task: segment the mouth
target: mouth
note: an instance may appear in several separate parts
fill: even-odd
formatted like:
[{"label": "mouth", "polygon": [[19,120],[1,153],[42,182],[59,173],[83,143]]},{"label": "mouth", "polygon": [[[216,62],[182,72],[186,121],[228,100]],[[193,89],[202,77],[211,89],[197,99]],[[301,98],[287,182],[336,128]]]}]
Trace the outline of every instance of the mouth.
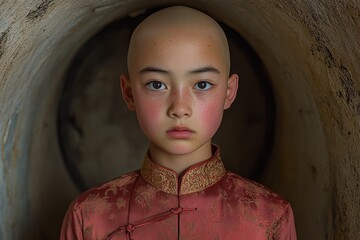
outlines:
[{"label": "mouth", "polygon": [[172,128],[167,131],[167,135],[171,138],[180,139],[184,139],[191,138],[195,132],[191,129],[186,127],[178,126]]},{"label": "mouth", "polygon": [[181,132],[182,131],[195,132],[189,128],[185,127],[177,126],[175,127],[174,127],[168,130],[167,132],[173,131],[177,131]]}]

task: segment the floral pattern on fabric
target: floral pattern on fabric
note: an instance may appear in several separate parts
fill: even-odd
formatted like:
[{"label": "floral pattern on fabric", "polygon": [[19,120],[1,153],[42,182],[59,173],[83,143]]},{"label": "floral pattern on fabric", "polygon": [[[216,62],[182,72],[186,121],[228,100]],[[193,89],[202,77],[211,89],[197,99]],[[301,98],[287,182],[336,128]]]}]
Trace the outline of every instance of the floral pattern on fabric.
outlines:
[{"label": "floral pattern on fabric", "polygon": [[176,172],[170,169],[161,166],[151,160],[148,153],[146,156],[141,170],[141,174],[147,181],[158,189],[164,192],[171,194],[180,194],[180,195],[193,193],[198,192],[205,189],[213,184],[217,182],[225,175],[226,171],[222,162],[219,156],[219,149],[213,145],[214,152],[213,156],[209,159],[199,163],[191,167],[185,171],[181,179],[180,189],[178,189],[178,177]]},{"label": "floral pattern on fabric", "polygon": [[278,195],[261,185],[230,172],[226,172],[220,158],[217,148],[212,158],[195,165],[186,170],[180,180],[173,171],[156,164],[146,157],[142,169],[128,174],[97,187],[93,188],[78,196],[70,206],[64,219],[60,239],[65,240],[83,239],[140,240],[152,239],[169,240],[181,239],[186,240],[196,239],[223,240],[245,239],[260,240],[296,240],[296,233],[292,210],[288,202]]}]

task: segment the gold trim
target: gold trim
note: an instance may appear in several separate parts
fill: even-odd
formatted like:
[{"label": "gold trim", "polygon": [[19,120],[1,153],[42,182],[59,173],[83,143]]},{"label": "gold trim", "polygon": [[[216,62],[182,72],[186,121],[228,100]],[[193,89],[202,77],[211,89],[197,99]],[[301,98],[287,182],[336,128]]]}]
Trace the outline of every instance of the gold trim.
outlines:
[{"label": "gold trim", "polygon": [[[141,169],[141,174],[145,180],[151,184],[158,189],[167,193],[177,195],[177,194],[182,195],[188,194],[204,190],[217,182],[226,174],[226,171],[219,155],[220,155],[219,148],[213,144],[214,154],[210,159],[201,162],[187,169],[179,180],[177,175],[175,171],[166,168],[154,163],[150,158],[148,153],[144,160],[143,165]],[[180,191],[178,191],[178,183],[180,183]]]},{"label": "gold trim", "polygon": [[170,194],[177,194],[177,176],[176,172],[172,172],[172,170],[167,169],[151,161],[147,154],[144,160],[143,165],[141,169],[141,174],[145,180],[160,190]]},{"label": "gold trim", "polygon": [[188,171],[187,170],[181,179],[180,191],[180,195],[188,194],[204,190],[217,182],[226,174],[226,171],[220,157],[216,157],[198,166],[191,167]]}]

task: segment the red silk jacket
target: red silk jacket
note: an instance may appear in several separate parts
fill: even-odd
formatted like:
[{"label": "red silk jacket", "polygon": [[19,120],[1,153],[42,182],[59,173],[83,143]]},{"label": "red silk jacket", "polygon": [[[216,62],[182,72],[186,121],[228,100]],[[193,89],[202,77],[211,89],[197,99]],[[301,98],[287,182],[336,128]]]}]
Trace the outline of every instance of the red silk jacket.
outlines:
[{"label": "red silk jacket", "polygon": [[221,239],[230,240],[240,239],[251,240],[296,240],[296,234],[292,209],[287,201],[258,183],[248,180],[233,173],[226,171],[220,158],[219,149],[215,146],[215,152],[212,157],[189,168],[179,178],[173,170],[162,167],[146,156],[142,168],[137,171],[127,174],[85,192],[76,198],[69,208],[64,219],[61,232],[61,240],[87,239],[130,240],[143,240],[152,239],[157,240],[196,239],[217,240]]}]

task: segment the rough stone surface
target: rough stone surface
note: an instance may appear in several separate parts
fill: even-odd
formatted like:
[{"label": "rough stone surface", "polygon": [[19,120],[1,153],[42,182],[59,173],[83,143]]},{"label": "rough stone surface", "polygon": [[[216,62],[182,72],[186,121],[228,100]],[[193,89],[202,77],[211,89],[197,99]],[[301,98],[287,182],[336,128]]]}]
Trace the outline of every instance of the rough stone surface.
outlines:
[{"label": "rough stone surface", "polygon": [[185,3],[205,11],[222,20],[235,29],[254,47],[267,69],[273,83],[277,109],[276,136],[270,163],[262,177],[262,182],[284,195],[293,204],[299,239],[359,239],[360,219],[359,189],[360,175],[360,71],[358,61],[360,57],[360,2],[344,0],[332,1],[323,0],[217,1],[146,1],[142,0],[122,1],[117,0],[89,1],[52,0],[36,1],[18,1],[2,0],[0,4],[0,191],[0,239],[56,239],[63,214],[69,202],[78,193],[63,165],[56,136],[56,112],[66,70],[76,52],[84,42],[110,22],[118,18],[166,3]]}]

